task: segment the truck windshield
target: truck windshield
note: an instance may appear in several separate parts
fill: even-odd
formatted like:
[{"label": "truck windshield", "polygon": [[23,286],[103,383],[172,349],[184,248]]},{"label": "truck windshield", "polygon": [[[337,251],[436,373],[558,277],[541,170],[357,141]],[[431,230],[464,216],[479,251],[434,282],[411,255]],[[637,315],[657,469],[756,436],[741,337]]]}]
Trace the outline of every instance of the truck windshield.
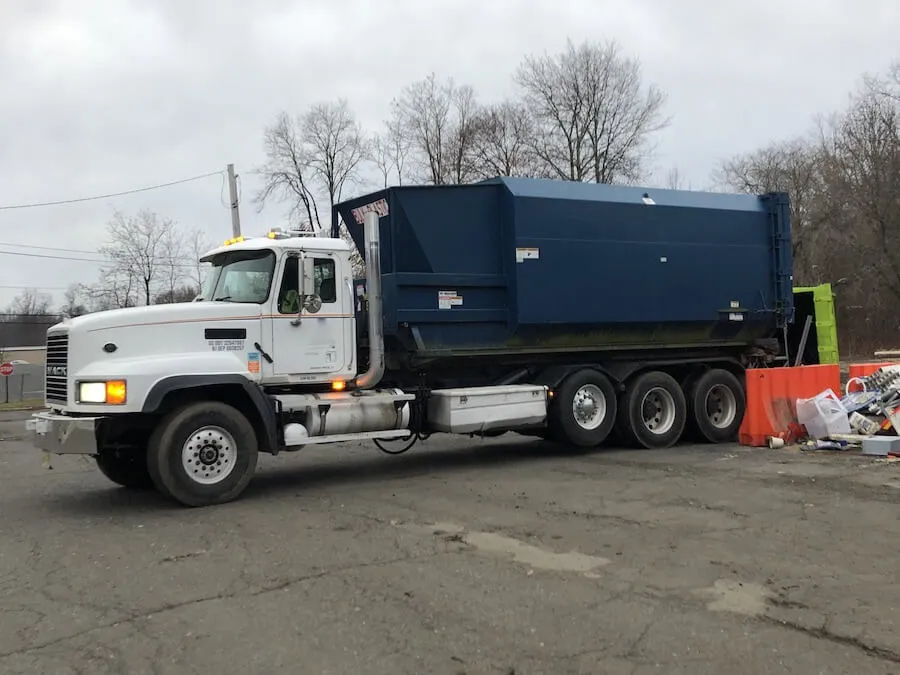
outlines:
[{"label": "truck windshield", "polygon": [[270,250],[248,251],[226,251],[209,260],[212,266],[208,271],[202,289],[200,300],[224,301],[246,303],[263,303],[268,298],[275,267],[275,254]]}]

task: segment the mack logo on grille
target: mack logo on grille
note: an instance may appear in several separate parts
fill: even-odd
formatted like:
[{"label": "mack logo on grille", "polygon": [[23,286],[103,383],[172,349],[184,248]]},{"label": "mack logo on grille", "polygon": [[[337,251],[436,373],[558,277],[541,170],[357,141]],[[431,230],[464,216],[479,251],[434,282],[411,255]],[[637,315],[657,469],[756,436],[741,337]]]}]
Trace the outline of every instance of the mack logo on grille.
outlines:
[{"label": "mack logo on grille", "polygon": [[46,373],[50,376],[63,377],[67,376],[67,366],[47,366]]}]

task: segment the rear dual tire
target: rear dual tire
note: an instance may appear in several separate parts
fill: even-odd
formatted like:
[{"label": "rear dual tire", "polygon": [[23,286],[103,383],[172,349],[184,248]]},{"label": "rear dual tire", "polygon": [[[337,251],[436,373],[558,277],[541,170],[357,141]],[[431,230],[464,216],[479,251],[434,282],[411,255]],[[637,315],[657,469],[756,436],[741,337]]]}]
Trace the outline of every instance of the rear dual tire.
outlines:
[{"label": "rear dual tire", "polygon": [[620,406],[616,427],[617,433],[626,444],[649,449],[663,449],[673,446],[682,438],[717,444],[734,441],[742,422],[746,405],[746,397],[741,383],[732,373],[723,369],[711,369],[686,379],[681,385],[669,375],[660,371],[649,372],[638,376],[628,384]]},{"label": "rear dual tire", "polygon": [[673,446],[681,437],[685,427],[687,416],[685,396],[678,382],[668,374],[660,371],[652,371],[638,376],[628,384],[618,411],[617,428],[618,433],[626,444],[649,449],[661,449]]},{"label": "rear dual tire", "polygon": [[746,409],[746,396],[743,386],[736,376],[724,369],[711,369],[694,379],[686,389],[691,435],[700,440],[711,443],[724,443],[736,440]]},{"label": "rear dual tire", "polygon": [[615,389],[607,377],[598,371],[587,369],[576,372],[568,377],[554,393],[553,401],[549,411],[549,423],[545,438],[583,449],[598,447],[606,440],[613,428],[616,417],[617,403]]}]

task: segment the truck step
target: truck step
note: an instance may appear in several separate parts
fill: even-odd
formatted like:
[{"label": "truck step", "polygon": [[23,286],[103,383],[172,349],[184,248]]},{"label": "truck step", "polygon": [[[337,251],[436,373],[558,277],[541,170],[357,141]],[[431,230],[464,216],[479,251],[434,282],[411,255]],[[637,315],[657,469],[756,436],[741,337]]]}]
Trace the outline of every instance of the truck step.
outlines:
[{"label": "truck step", "polygon": [[398,429],[398,430],[337,434],[326,436],[308,437],[303,439],[304,445],[308,445],[338,443],[361,440],[388,440],[405,438],[410,436],[411,432],[407,429]]}]

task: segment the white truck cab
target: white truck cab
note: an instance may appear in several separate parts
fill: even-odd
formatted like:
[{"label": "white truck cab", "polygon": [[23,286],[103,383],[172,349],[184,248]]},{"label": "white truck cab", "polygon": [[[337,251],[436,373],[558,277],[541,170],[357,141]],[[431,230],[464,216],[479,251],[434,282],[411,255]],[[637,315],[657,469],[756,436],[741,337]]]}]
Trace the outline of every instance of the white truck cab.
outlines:
[{"label": "white truck cab", "polygon": [[348,245],[337,238],[267,238],[233,240],[203,256],[212,265],[201,293],[194,302],[122,309],[91,314],[64,321],[48,331],[47,380],[46,402],[52,410],[73,414],[140,413],[154,389],[174,374],[181,378],[236,375],[261,384],[324,383],[345,382],[356,375],[354,298]]}]

